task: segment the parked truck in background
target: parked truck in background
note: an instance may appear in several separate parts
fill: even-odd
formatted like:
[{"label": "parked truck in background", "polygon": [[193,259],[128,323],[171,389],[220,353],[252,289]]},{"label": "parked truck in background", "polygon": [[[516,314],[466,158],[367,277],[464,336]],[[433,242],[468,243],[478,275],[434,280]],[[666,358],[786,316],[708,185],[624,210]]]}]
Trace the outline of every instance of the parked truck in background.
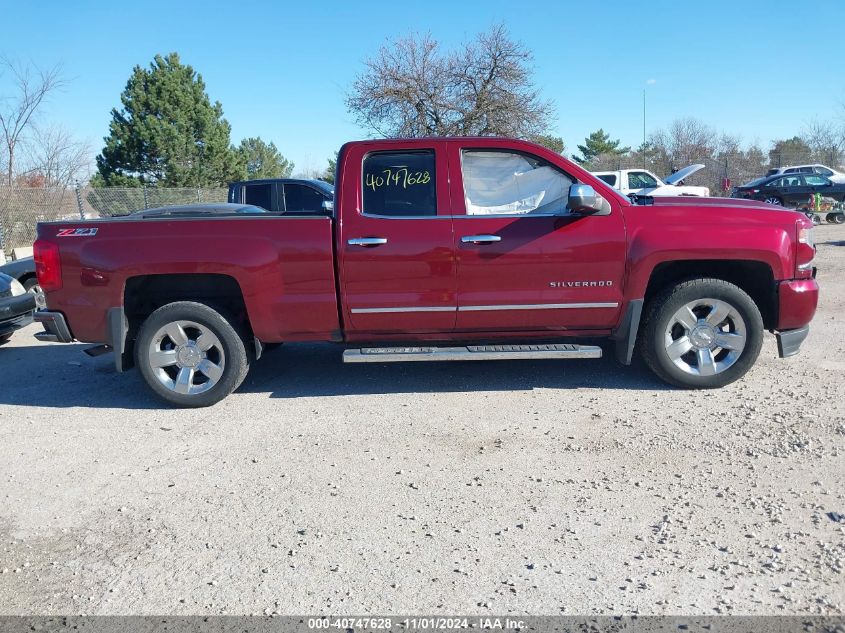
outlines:
[{"label": "parked truck in background", "polygon": [[35,316],[45,327],[41,340],[93,342],[113,351],[119,372],[135,364],[154,393],[178,406],[205,406],[217,402],[238,387],[267,344],[300,341],[332,341],[343,345],[345,362],[598,358],[603,352],[595,339],[606,339],[622,364],[630,364],[636,349],[660,379],[685,388],[718,388],[742,377],[757,359],[766,329],[776,334],[780,357],[797,353],[818,304],[811,222],[804,215],[754,201],[683,197],[642,197],[635,203],[612,187],[556,153],[529,142],[497,138],[430,138],[351,142],[340,150],[333,210],[293,215],[244,203],[147,211],[123,218],[39,223],[35,250],[38,278],[49,307]]},{"label": "parked truck in background", "polygon": [[257,179],[257,180],[230,182],[227,199],[229,203],[253,205],[275,213],[302,214],[318,214],[330,211],[334,195],[334,185],[321,180],[311,179]]},{"label": "parked truck in background", "polygon": [[647,196],[692,196],[705,197],[711,195],[708,187],[682,184],[684,179],[706,167],[702,164],[695,164],[676,171],[662,180],[649,171],[642,169],[624,169],[613,171],[603,171],[591,172],[597,177],[626,195]]}]

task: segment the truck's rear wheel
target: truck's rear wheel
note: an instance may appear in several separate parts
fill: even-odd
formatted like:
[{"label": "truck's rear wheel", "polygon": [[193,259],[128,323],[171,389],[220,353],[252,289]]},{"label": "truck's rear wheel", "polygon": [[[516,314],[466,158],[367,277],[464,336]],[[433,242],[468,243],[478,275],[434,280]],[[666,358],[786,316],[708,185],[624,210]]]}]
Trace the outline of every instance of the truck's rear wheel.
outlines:
[{"label": "truck's rear wheel", "polygon": [[646,363],[657,376],[670,384],[685,388],[714,388],[724,386],[742,377],[756,361],[762,345],[763,325],[760,311],[752,299],[740,288],[724,280],[712,279],[693,279],[679,284],[665,291],[650,302],[644,327],[639,340],[640,351]]},{"label": "truck's rear wheel", "polygon": [[156,394],[168,402],[181,407],[201,407],[213,405],[227,396],[241,384],[248,371],[248,358],[244,341],[229,321],[209,306],[194,302],[177,302],[165,305],[154,312],[141,325],[135,345],[135,361],[145,381]]}]

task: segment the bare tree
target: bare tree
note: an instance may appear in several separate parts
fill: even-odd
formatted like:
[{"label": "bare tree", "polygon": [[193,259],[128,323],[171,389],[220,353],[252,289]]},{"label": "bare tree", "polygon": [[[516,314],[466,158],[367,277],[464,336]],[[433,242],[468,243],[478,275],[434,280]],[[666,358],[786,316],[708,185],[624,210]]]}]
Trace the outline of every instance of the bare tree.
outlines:
[{"label": "bare tree", "polygon": [[503,135],[527,138],[546,133],[553,110],[551,103],[541,99],[531,80],[533,55],[526,47],[511,40],[504,26],[498,25],[477,36],[474,41],[449,54],[442,53],[438,42],[429,35],[410,35],[385,44],[372,59],[365,60],[366,70],[357,77],[346,100],[347,107],[363,126],[381,135],[391,136]]},{"label": "bare tree", "polygon": [[694,162],[698,162],[713,155],[717,144],[717,134],[712,128],[699,120],[694,118],[684,118],[674,120],[667,130],[661,130],[654,134],[651,141],[657,148],[663,151],[672,164],[669,168],[679,168]]},{"label": "bare tree", "polygon": [[836,125],[831,121],[826,121],[815,119],[806,126],[800,138],[811,148],[815,160],[823,162],[833,163],[837,161],[840,153],[845,145],[845,135],[842,128]]},{"label": "bare tree", "polygon": [[47,70],[42,70],[32,65],[17,62],[5,57],[0,57],[0,73],[9,74],[16,94],[4,97],[0,95],[0,131],[4,148],[7,185],[12,185],[15,167],[15,154],[25,132],[32,123],[39,109],[51,93],[61,88],[66,83],[61,75],[61,67],[57,66]]},{"label": "bare tree", "polygon": [[27,145],[28,155],[28,168],[26,174],[39,176],[46,186],[68,187],[77,180],[85,180],[90,176],[93,151],[88,143],[74,139],[70,133],[60,126],[55,125],[47,127],[33,126],[32,138]]}]

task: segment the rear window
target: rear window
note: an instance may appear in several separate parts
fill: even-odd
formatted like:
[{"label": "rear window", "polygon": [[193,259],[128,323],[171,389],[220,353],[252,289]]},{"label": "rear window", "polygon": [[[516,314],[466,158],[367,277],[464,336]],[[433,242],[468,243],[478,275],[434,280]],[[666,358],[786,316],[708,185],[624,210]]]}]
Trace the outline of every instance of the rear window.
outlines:
[{"label": "rear window", "polygon": [[363,210],[364,214],[401,217],[406,216],[433,216],[437,214],[436,191],[435,155],[433,150],[413,152],[381,152],[368,155],[363,162]]},{"label": "rear window", "polygon": [[616,187],[617,179],[616,175],[598,175],[597,177],[612,187]]}]

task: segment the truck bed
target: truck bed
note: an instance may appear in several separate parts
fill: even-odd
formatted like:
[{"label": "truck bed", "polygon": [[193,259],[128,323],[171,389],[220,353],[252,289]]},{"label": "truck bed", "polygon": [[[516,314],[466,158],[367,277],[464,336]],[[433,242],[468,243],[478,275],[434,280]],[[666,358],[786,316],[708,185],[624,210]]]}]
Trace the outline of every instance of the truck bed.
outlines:
[{"label": "truck bed", "polygon": [[334,340],[338,337],[339,325],[333,247],[333,219],[325,216],[301,217],[204,212],[199,210],[184,213],[157,214],[153,211],[112,219],[43,223],[39,225],[39,239],[57,244],[60,248],[64,287],[49,294],[50,308],[72,315],[68,324],[74,337],[87,343],[108,341],[106,315],[109,308],[122,306],[127,282],[159,274],[193,274],[218,275],[234,279],[240,288],[254,335],[263,341]]}]

